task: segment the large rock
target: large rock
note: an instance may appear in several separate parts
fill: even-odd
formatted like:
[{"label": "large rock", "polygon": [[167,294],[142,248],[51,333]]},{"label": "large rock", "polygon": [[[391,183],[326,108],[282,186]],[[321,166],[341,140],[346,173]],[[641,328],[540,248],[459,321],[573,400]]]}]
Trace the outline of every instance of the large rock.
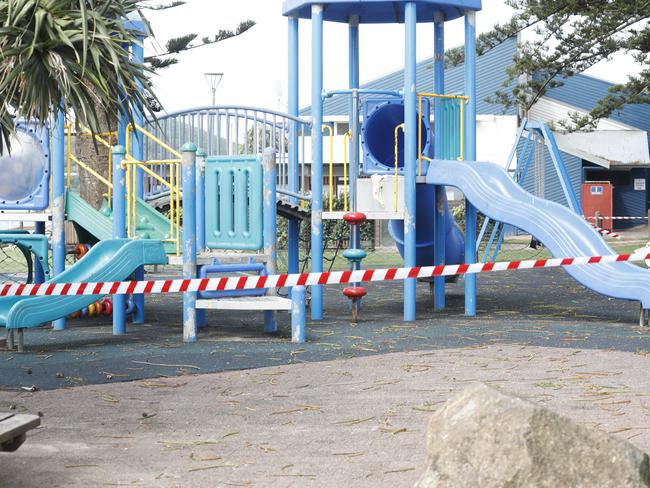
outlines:
[{"label": "large rock", "polygon": [[609,488],[650,487],[649,456],[627,442],[598,431],[577,424],[570,420],[521,398],[501,392],[485,385],[478,385],[469,388],[447,401],[431,418],[427,435],[428,458],[426,469],[415,488],[461,488],[465,487],[496,488]]}]

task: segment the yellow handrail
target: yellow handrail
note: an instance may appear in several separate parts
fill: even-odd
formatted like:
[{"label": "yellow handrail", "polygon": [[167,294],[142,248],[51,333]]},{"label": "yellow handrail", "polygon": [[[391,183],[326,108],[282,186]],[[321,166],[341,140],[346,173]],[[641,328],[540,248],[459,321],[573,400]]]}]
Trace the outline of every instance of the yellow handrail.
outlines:
[{"label": "yellow handrail", "polygon": [[182,157],[181,153],[175,150],[170,146],[165,143],[154,135],[136,124],[130,124],[127,128],[127,132],[134,129],[141,133],[160,146],[167,150],[180,159]]},{"label": "yellow handrail", "polygon": [[[458,160],[464,160],[464,105],[469,102],[469,97],[464,95],[453,95],[424,92],[418,92],[416,94],[418,98],[418,113],[421,113],[422,105],[422,98],[425,97],[429,98],[452,99],[461,100],[460,107],[460,144]],[[423,158],[428,161],[432,160],[423,156],[421,152],[421,124],[418,133],[418,175],[421,176],[421,162]]]},{"label": "yellow handrail", "polygon": [[394,173],[394,211],[397,212],[398,210],[398,193],[399,189],[398,184],[398,134],[400,129],[404,132],[404,122],[395,127],[394,131],[395,147],[395,159],[394,166],[395,164]]},{"label": "yellow handrail", "polygon": [[112,189],[112,183],[98,173],[87,165],[74,156],[75,155],[70,154],[70,159],[74,162],[80,167],[92,175],[109,188]]},{"label": "yellow handrail", "polygon": [[465,98],[464,103],[460,103],[460,150],[459,152],[460,154],[458,159],[461,161],[464,160],[464,105],[468,102],[468,98]]},{"label": "yellow handrail", "polygon": [[459,95],[440,94],[425,92],[418,92],[416,95],[419,97],[437,98],[450,99],[461,99],[467,101],[469,100],[469,96]]},{"label": "yellow handrail", "polygon": [[422,97],[418,96],[418,129],[418,176],[422,176],[422,124],[421,120],[422,116]]},{"label": "yellow handrail", "polygon": [[353,132],[349,131],[344,134],[343,149],[344,153],[343,172],[343,178],[344,200],[344,211],[347,212],[348,210],[348,193],[347,178],[348,156],[348,150],[347,141],[352,139],[352,133]]},{"label": "yellow handrail", "polygon": [[333,130],[331,125],[323,124],[321,130],[323,134],[326,130],[329,131],[329,186],[329,212],[333,211],[333,184],[334,180],[333,173]]}]

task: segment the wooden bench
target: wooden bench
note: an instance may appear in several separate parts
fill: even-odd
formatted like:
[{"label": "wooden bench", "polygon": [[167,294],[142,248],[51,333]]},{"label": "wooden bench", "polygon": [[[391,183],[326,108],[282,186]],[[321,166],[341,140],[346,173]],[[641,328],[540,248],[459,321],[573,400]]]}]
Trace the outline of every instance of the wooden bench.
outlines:
[{"label": "wooden bench", "polygon": [[12,452],[19,448],[25,440],[26,436],[26,432],[40,425],[40,417],[36,415],[24,414],[0,413],[0,452]]}]

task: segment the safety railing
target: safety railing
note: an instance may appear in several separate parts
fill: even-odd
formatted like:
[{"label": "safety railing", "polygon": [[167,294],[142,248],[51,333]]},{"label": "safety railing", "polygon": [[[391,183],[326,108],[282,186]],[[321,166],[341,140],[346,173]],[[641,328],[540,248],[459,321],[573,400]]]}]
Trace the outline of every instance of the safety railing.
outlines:
[{"label": "safety railing", "polygon": [[[127,151],[122,164],[126,169],[127,221],[127,235],[135,238],[138,220],[137,212],[138,204],[138,192],[137,183],[139,170],[143,172],[143,180],[148,182],[150,187],[152,183],[164,188],[169,196],[169,234],[162,242],[172,242],[175,246],[176,254],[180,256],[181,212],[181,153],[145,129],[136,124],[128,124],[126,132],[126,143]],[[167,159],[146,159],[142,161],[136,159],[130,151],[132,139],[136,133],[150,144],[155,144],[174,157]]]},{"label": "safety railing", "polygon": [[[289,197],[304,201],[309,200],[306,181],[309,176],[310,144],[306,144],[306,140],[310,135],[311,128],[310,123],[300,118],[279,112],[244,106],[208,106],[168,114],[146,123],[145,127],[151,134],[171,147],[180,147],[184,142],[192,141],[210,156],[228,156],[258,154],[268,147],[275,148],[277,156],[276,160],[278,193],[289,192],[301,198]],[[144,195],[147,200],[165,197],[169,191],[154,179],[145,174]],[[173,154],[161,145],[147,141],[144,148],[145,160],[163,160],[172,158]],[[297,172],[291,170],[290,163],[292,156],[296,158]],[[156,174],[163,174],[167,170],[163,167],[151,167]],[[296,148],[291,142],[296,141]]]},{"label": "safety railing", "polygon": [[[107,178],[102,175],[86,163],[77,158],[72,149],[72,143],[73,133],[71,124],[66,124],[66,188],[71,188],[73,171],[72,168],[72,163],[76,164],[79,174],[81,169],[90,175],[107,187],[107,191],[106,195],[110,204],[112,188],[112,158],[111,151],[113,138],[117,137],[116,132],[106,132],[93,135],[89,129],[81,127],[76,131],[76,137],[94,137],[96,142],[108,148],[107,168]],[[108,140],[103,138],[108,136]]]},{"label": "safety railing", "polygon": [[[399,158],[399,132],[400,130],[404,131],[405,123],[401,123],[396,126],[394,130],[394,143],[395,147],[394,160],[394,186],[393,190],[394,204],[394,211],[397,212],[398,210],[398,193],[399,189],[398,182]],[[421,140],[421,135],[419,135],[419,139]],[[422,146],[419,144],[420,148]]]}]

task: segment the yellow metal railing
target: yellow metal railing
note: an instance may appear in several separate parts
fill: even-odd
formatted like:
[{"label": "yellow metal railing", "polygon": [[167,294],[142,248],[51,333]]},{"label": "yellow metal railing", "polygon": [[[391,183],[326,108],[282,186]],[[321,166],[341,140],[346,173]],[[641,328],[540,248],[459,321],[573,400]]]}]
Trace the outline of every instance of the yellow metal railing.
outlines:
[{"label": "yellow metal railing", "polygon": [[347,179],[348,157],[348,140],[351,144],[352,134],[353,132],[349,131],[344,134],[343,149],[344,154],[343,161],[343,179],[344,201],[344,211],[347,212],[349,207],[348,206],[348,184]]},{"label": "yellow metal railing", "polygon": [[[72,170],[71,172],[72,161],[76,164],[78,168],[83,170],[95,178],[103,184],[107,186],[107,194],[110,205],[112,186],[111,167],[112,167],[111,142],[112,138],[117,134],[113,132],[95,134],[94,139],[101,144],[109,148],[108,159],[108,178],[104,177],[88,165],[77,158],[72,151],[72,126],[68,123],[66,126],[67,139],[66,144],[66,186],[70,189]],[[93,136],[92,132],[89,129],[81,127],[77,134],[77,137],[88,136]],[[110,139],[107,141],[102,138],[107,136]]]},{"label": "yellow metal railing", "polygon": [[400,128],[404,133],[404,122],[396,126],[394,130],[395,149],[394,168],[394,186],[393,191],[394,195],[394,211],[397,212],[398,210],[398,193],[399,189],[398,182],[398,173],[399,151],[399,142],[398,138]]},{"label": "yellow metal railing", "polygon": [[323,134],[327,131],[329,132],[329,186],[329,212],[333,211],[333,189],[334,185],[333,164],[333,129],[331,125],[323,124],[321,130]]},{"label": "yellow metal railing", "polygon": [[[126,132],[126,144],[127,150],[123,164],[126,171],[127,215],[127,233],[128,237],[134,237],[137,225],[137,174],[139,169],[164,186],[169,190],[169,203],[170,207],[169,214],[169,238],[163,239],[164,242],[171,242],[175,244],[176,255],[180,255],[181,247],[180,248],[181,186],[180,170],[181,166],[181,154],[148,131],[136,124],[128,124]],[[131,138],[134,132],[137,132],[172,154],[177,159],[166,159],[142,161],[135,159],[130,152]],[[168,180],[148,167],[153,165],[167,167]]]}]

